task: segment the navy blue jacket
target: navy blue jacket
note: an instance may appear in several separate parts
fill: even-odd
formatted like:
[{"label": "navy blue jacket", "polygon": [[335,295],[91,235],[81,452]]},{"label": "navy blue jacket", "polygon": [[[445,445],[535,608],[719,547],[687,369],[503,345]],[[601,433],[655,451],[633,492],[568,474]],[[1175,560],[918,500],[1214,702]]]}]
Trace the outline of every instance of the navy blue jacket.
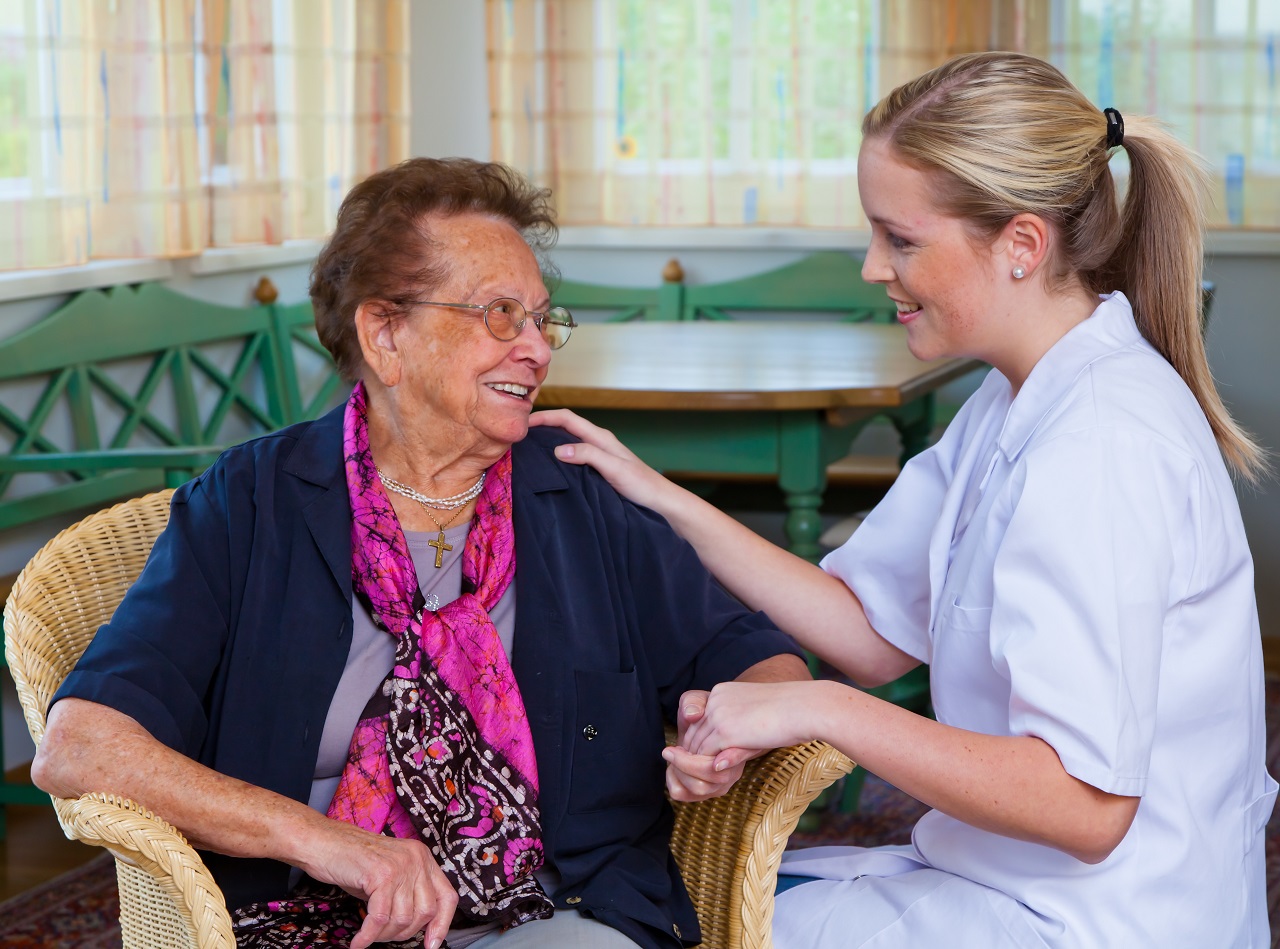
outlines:
[{"label": "navy blue jacket", "polygon": [[[798,650],[763,614],[751,613],[721,589],[661,517],[622,499],[594,471],[557,462],[551,447],[567,439],[553,430],[535,429],[512,450],[518,596],[512,663],[528,713],[537,757],[545,850],[563,882],[553,901],[596,917],[645,946],[692,944],[700,939],[696,917],[668,848],[672,815],[663,795],[663,719],[673,720],[681,692],[732,679],[763,658]],[[73,696],[114,707],[133,718],[163,743],[222,773],[306,802],[323,726],[351,644],[350,510],[342,462],[342,407],[314,422],[302,423],[231,449],[212,467],[174,494],[171,517],[141,576],[53,699]],[[275,861],[206,854],[205,859],[232,907],[285,895],[289,868]]]}]

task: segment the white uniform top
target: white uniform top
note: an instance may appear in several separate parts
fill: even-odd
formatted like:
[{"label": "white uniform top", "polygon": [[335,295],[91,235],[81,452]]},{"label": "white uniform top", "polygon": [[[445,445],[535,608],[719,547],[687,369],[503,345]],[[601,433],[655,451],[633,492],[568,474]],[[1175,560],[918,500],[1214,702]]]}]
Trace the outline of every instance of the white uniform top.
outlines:
[{"label": "white uniform top", "polygon": [[1277,789],[1264,767],[1263,675],[1251,560],[1233,487],[1205,417],[1181,378],[1138,333],[1127,299],[1115,292],[1041,359],[1015,399],[1003,375],[993,370],[936,446],[909,462],[882,503],[822,566],[853,588],[878,633],[929,666],[938,721],[991,735],[1036,735],[1054,748],[1068,773],[1104,791],[1142,797],[1132,828],[1109,858],[1092,867],[1054,849],[990,834],[933,810],[913,830],[914,855],[927,865],[1001,890],[1027,905],[1034,929],[1052,947],[1170,946],[1268,947],[1263,833]]}]

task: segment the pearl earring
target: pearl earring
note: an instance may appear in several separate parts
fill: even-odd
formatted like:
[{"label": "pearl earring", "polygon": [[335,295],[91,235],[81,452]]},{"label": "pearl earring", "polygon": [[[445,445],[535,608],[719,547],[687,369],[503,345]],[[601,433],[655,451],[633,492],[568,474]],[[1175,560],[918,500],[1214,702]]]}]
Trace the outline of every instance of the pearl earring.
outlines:
[{"label": "pearl earring", "polygon": [[1020,265],[1015,265],[1012,269],[1012,276],[1016,279],[1022,279],[1026,274],[1025,269]]}]

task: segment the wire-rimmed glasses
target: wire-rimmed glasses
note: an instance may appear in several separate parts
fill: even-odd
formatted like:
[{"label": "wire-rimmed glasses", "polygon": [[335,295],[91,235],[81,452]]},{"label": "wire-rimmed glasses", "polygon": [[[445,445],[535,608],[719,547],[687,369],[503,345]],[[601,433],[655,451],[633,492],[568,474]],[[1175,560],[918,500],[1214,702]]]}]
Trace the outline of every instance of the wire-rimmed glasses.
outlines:
[{"label": "wire-rimmed glasses", "polygon": [[409,300],[400,302],[415,305],[481,310],[486,328],[493,337],[502,341],[514,341],[524,328],[527,319],[532,318],[536,327],[552,350],[560,349],[568,340],[572,330],[576,325],[570,312],[562,307],[551,307],[545,312],[529,311],[517,300],[510,298],[499,298],[486,305]]}]

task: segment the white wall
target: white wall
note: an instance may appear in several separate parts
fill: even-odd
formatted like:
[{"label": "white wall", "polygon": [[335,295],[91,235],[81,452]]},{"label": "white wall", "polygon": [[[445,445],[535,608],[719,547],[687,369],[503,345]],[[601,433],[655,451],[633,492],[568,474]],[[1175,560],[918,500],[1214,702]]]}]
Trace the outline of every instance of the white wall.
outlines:
[{"label": "white wall", "polygon": [[478,0],[417,0],[411,7],[411,57],[410,70],[412,118],[410,145],[413,155],[433,157],[466,157],[489,160],[490,141],[485,22],[485,3]]},{"label": "white wall", "polygon": [[[1206,276],[1217,284],[1217,295],[1211,315],[1208,337],[1209,358],[1220,390],[1233,415],[1271,451],[1280,471],[1280,321],[1280,254],[1262,256],[1210,255],[1206,263]],[[1280,482],[1274,477],[1259,488],[1240,486],[1237,492],[1254,559],[1260,618],[1264,635],[1280,638]]]}]

